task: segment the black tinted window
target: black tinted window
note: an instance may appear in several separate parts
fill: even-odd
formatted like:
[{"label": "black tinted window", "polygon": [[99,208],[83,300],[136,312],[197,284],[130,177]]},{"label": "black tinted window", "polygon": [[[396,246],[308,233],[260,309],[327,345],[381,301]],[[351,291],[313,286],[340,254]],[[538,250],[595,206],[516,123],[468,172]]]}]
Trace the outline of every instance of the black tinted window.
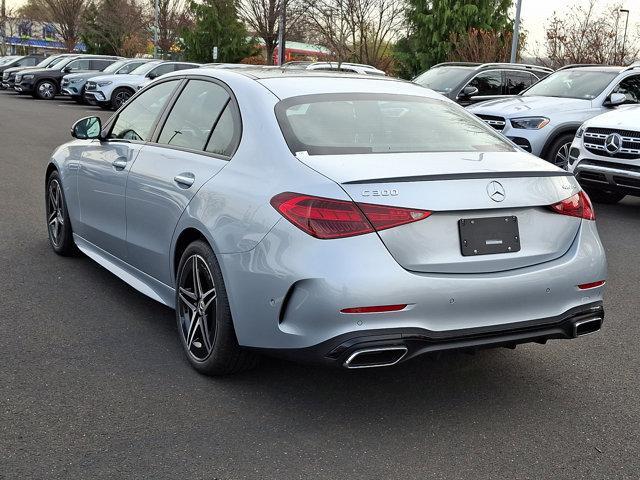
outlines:
[{"label": "black tinted window", "polygon": [[468,85],[478,88],[478,95],[498,95],[502,94],[502,74],[498,71],[491,72],[479,73]]},{"label": "black tinted window", "polygon": [[535,77],[531,74],[527,72],[511,72],[509,70],[506,74],[506,94],[511,95],[515,95],[519,93],[530,86],[537,81],[537,77]]},{"label": "black tinted window", "polygon": [[628,77],[621,81],[614,91],[614,93],[621,93],[625,95],[626,99],[625,103],[632,104],[640,103],[640,76],[637,75]]},{"label": "black tinted window", "polygon": [[115,60],[111,60],[106,59],[102,60],[92,60],[91,65],[91,69],[96,70],[103,70],[108,66],[115,62]]},{"label": "black tinted window", "polygon": [[222,110],[229,99],[226,90],[215,83],[191,79],[174,105],[163,127],[157,143],[159,143],[199,150],[204,149],[212,129]]},{"label": "black tinted window", "polygon": [[113,138],[144,141],[148,138],[155,121],[157,117],[169,99],[179,81],[175,80],[161,83],[150,88],[132,100],[120,113],[112,128],[110,137]]}]

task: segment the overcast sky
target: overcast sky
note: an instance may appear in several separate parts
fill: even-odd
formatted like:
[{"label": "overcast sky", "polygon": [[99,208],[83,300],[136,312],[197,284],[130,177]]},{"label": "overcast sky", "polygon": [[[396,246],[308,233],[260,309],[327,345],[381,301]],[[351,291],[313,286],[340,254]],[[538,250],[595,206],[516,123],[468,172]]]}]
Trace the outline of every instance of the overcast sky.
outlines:
[{"label": "overcast sky", "polygon": [[[527,49],[528,53],[533,53],[538,45],[544,41],[545,21],[553,15],[554,11],[570,14],[572,5],[587,4],[588,0],[522,0],[522,18],[524,27],[528,32],[528,41]],[[630,10],[629,30],[636,31],[640,20],[640,0],[596,0],[596,4],[599,9],[603,10],[615,3],[622,3],[624,7]],[[8,7],[14,7],[20,5],[27,0],[6,0]],[[623,25],[620,26],[622,32]]]}]

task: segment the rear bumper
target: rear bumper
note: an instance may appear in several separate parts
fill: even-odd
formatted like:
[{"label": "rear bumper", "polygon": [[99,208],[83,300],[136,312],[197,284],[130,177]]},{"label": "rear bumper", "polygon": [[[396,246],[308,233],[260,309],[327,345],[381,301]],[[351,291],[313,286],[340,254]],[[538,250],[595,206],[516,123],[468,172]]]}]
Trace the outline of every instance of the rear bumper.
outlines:
[{"label": "rear bumper", "polygon": [[[558,316],[524,322],[519,322],[493,327],[486,327],[440,332],[414,328],[398,329],[388,329],[353,332],[335,337],[313,347],[281,350],[253,349],[260,352],[298,361],[347,368],[359,368],[387,366],[402,362],[423,354],[454,350],[471,351],[482,349],[500,347],[514,348],[516,345],[533,342],[543,344],[552,339],[570,339],[599,331],[604,320],[604,309],[601,301],[574,308]],[[368,365],[366,360],[357,360],[359,352],[386,352],[393,352],[385,365],[379,360]]]}]

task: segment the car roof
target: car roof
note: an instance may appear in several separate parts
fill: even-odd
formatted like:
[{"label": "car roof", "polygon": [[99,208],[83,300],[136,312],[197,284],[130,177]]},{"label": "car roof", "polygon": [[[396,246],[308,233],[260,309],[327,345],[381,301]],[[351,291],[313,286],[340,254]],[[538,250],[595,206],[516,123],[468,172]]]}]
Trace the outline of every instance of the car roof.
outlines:
[{"label": "car roof", "polygon": [[364,93],[403,94],[408,95],[442,99],[441,96],[430,90],[408,81],[381,76],[375,76],[363,74],[334,72],[330,71],[315,71],[292,69],[284,69],[277,67],[267,67],[251,69],[221,69],[202,67],[198,69],[173,72],[162,77],[191,75],[208,76],[228,83],[232,88],[236,85],[247,84],[261,85],[281,99],[297,96],[327,93]]},{"label": "car roof", "polygon": [[606,66],[590,66],[576,67],[567,69],[563,69],[559,71],[587,71],[604,72],[619,73],[625,70],[627,67],[617,66]]}]

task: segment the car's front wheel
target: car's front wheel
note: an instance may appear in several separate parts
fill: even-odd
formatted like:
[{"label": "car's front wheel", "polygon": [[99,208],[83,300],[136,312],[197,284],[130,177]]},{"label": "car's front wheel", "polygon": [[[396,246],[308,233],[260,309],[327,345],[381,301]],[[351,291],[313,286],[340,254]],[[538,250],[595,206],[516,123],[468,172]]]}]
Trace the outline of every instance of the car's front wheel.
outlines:
[{"label": "car's front wheel", "polygon": [[568,165],[570,148],[574,138],[574,134],[564,134],[557,138],[550,147],[546,155],[546,160],[563,169],[567,169]]},{"label": "car's front wheel", "polygon": [[127,88],[117,88],[112,94],[111,105],[112,109],[116,110],[126,103],[133,94],[131,90]]},{"label": "car's front wheel", "polygon": [[36,98],[44,100],[53,100],[56,95],[56,87],[54,83],[48,80],[44,80],[39,82],[38,82],[35,88],[34,93]]},{"label": "car's front wheel", "polygon": [[212,249],[203,241],[199,240],[190,244],[183,253],[177,270],[176,287],[176,314],[178,330],[185,353],[189,361],[196,370],[207,375],[221,375],[234,373],[251,368],[256,365],[256,355],[239,347],[236,337],[225,287],[220,268]]},{"label": "car's front wheel", "polygon": [[57,171],[53,171],[48,177],[46,185],[46,217],[49,242],[55,253],[64,256],[69,256],[74,255],[77,251],[73,239],[73,235],[69,218],[66,202],[59,175]]},{"label": "car's front wheel", "polygon": [[606,204],[616,204],[625,198],[626,194],[621,193],[607,190],[595,189],[586,189],[587,193],[591,200],[597,203]]}]

